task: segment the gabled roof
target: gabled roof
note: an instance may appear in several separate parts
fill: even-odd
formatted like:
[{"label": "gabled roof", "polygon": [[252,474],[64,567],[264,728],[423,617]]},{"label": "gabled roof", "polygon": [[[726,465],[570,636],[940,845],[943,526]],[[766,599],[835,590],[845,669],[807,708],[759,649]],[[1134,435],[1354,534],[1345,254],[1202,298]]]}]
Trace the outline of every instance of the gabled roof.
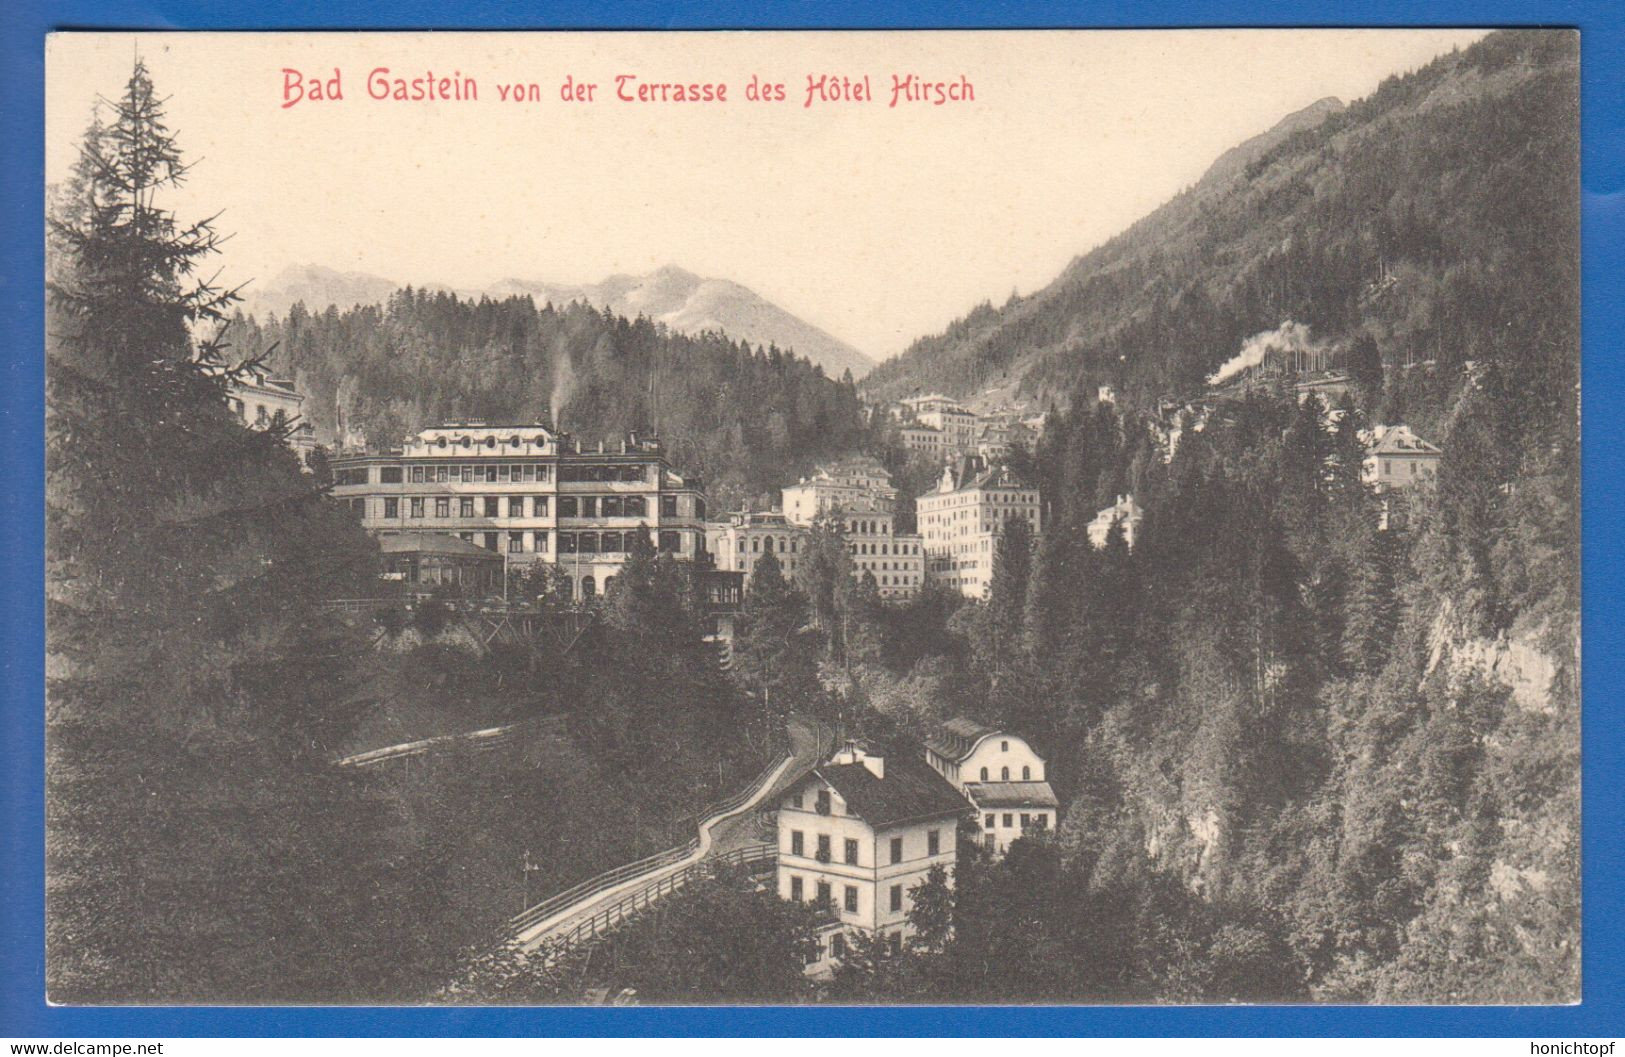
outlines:
[{"label": "gabled roof", "polygon": [[945,779],[925,765],[908,759],[886,759],[884,765],[885,778],[878,778],[862,763],[819,765],[812,773],[834,788],[845,801],[848,811],[877,830],[897,824],[956,816],[969,810],[966,801]]},{"label": "gabled roof", "polygon": [[1368,455],[1442,455],[1441,449],[1416,435],[1405,425],[1397,425],[1386,430],[1381,437],[1368,451]]},{"label": "gabled roof", "polygon": [[965,793],[978,808],[1058,807],[1058,800],[1050,784],[1044,781],[1013,781],[1009,782],[966,783]]}]

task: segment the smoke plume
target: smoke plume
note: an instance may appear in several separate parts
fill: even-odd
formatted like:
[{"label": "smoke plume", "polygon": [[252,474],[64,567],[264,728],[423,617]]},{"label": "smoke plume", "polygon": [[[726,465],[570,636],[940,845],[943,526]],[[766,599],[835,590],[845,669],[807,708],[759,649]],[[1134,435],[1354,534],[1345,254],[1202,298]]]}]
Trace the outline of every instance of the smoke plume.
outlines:
[{"label": "smoke plume", "polygon": [[576,379],[569,351],[561,345],[557,348],[553,363],[554,378],[550,401],[551,424],[555,430],[563,430],[563,414],[576,386]]},{"label": "smoke plume", "polygon": [[1319,351],[1319,344],[1311,340],[1309,326],[1288,319],[1274,330],[1259,333],[1245,340],[1239,353],[1225,363],[1207,380],[1210,385],[1218,385],[1247,369],[1259,366],[1272,351],[1284,355],[1299,352],[1311,353]]}]

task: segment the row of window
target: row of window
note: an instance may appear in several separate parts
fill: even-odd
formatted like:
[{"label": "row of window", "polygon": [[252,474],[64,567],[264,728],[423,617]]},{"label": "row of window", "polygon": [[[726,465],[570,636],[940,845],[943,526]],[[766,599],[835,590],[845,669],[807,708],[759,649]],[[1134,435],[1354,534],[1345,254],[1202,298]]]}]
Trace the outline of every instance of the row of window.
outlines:
[{"label": "row of window", "polygon": [[[1031,829],[1044,830],[1048,825],[1048,814],[1040,813],[1035,815],[1027,813],[1020,813],[1020,828],[1024,831]],[[987,813],[985,817],[985,829],[994,829],[999,817],[994,813]],[[1014,828],[1015,815],[1011,813],[1002,813],[1003,828]]]},{"label": "row of window", "polygon": [[918,554],[920,545],[899,543],[894,545],[854,542],[850,544],[851,553],[865,555],[885,555],[889,554],[904,555]]},{"label": "row of window", "polygon": [[[406,466],[385,466],[379,468],[379,483],[390,484],[409,483],[545,483],[552,480],[553,466],[546,463],[493,463],[413,464]],[[557,469],[560,483],[597,483],[608,482],[627,483],[658,482],[658,466],[654,464],[604,465],[563,464]],[[339,484],[368,484],[370,479],[368,467],[338,470],[334,477]]]},{"label": "row of window", "polygon": [[[624,532],[558,532],[558,554],[622,553],[630,550],[636,537],[636,530]],[[663,552],[674,553],[681,551],[681,533],[671,530],[660,530],[654,539],[657,549]]]},{"label": "row of window", "polygon": [[[775,538],[771,536],[750,538],[750,549],[752,553],[759,553],[763,551],[772,552],[774,548]],[[789,553],[796,553],[798,548],[798,540],[788,537],[779,537],[777,541],[777,553],[786,553],[787,545]],[[746,549],[746,540],[743,536],[738,539],[738,549],[740,553],[744,553]]]},{"label": "row of window", "polygon": [[[820,880],[815,882],[814,904],[827,909],[833,905],[833,895],[831,883]],[[851,914],[860,912],[859,887],[850,884],[843,886],[843,909]],[[806,902],[803,877],[791,874],[789,879],[790,887],[790,900],[794,902]],[[903,885],[894,883],[889,890],[889,909],[893,912],[901,912],[903,908]]]},{"label": "row of window", "polygon": [[[832,861],[831,836],[819,833],[816,837],[816,850],[813,857],[816,861],[827,863]],[[860,841],[847,837],[843,847],[844,863],[850,865],[863,865],[860,861]],[[891,838],[889,848],[890,864],[900,864],[904,859],[904,839],[900,836]],[[790,851],[793,856],[806,857],[804,831],[792,830]],[[934,829],[927,832],[927,856],[935,856],[941,853],[941,831]]]},{"label": "row of window", "polygon": [[[1031,766],[1024,765],[1021,769],[1021,781],[1031,781]],[[990,781],[990,769],[983,766],[980,770],[980,781],[984,783]],[[1011,781],[1011,769],[1007,766],[1001,768],[1001,774],[1000,781]]]},{"label": "row of window", "polygon": [[[553,496],[417,497],[406,497],[404,507],[399,497],[384,497],[383,516],[386,520],[400,518],[404,509],[407,517],[418,519],[429,517],[444,519],[452,517],[454,498],[456,503],[456,516],[460,518],[548,517]],[[627,496],[557,496],[557,509],[559,518],[584,518],[649,517],[649,504],[646,496]],[[677,495],[661,495],[659,504],[661,517],[672,518],[678,517]]]},{"label": "row of window", "polygon": [[[614,531],[577,533],[557,532],[557,554],[622,554],[631,551],[636,537],[636,530],[622,532]],[[478,533],[467,531],[457,533],[459,538],[497,552],[505,540],[505,549],[509,554],[548,553],[550,534],[547,530],[488,532]],[[682,552],[682,533],[674,530],[662,530],[649,537],[660,552],[676,554]]]}]

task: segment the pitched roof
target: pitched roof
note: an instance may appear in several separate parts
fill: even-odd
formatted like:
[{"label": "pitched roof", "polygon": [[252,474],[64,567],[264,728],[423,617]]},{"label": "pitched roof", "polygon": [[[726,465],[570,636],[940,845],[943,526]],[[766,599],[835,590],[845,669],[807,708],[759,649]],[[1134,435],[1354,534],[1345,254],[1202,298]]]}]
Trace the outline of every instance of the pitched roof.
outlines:
[{"label": "pitched roof", "polygon": [[945,779],[925,765],[908,759],[886,759],[884,766],[885,778],[877,778],[863,763],[819,765],[812,773],[834,788],[845,801],[850,813],[877,829],[906,822],[958,815],[969,810],[966,801]]},{"label": "pitched roof", "polygon": [[966,793],[978,808],[1010,807],[1058,807],[1058,799],[1049,783],[1042,781],[1014,781],[1010,782],[966,783]]},{"label": "pitched roof", "polygon": [[994,730],[966,717],[957,717],[942,724],[935,733],[926,739],[926,746],[939,755],[951,760],[962,760],[968,755],[976,743],[986,736],[994,734]]},{"label": "pitched roof", "polygon": [[1442,455],[1441,449],[1416,435],[1406,425],[1396,425],[1386,430],[1381,437],[1367,452],[1371,455],[1390,455],[1394,454],[1421,455]]}]

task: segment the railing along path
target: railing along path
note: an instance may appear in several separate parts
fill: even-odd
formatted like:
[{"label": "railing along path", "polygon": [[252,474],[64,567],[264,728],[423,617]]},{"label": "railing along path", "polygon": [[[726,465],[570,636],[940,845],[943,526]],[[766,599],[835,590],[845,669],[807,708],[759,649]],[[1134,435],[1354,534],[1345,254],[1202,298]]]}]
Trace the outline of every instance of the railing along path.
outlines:
[{"label": "railing along path", "polygon": [[[705,856],[712,828],[764,794],[793,761],[795,756],[786,750],[741,791],[702,810],[699,835],[685,844],[624,865],[588,879],[533,906],[510,920],[511,934],[529,949],[551,940],[574,942],[621,920],[635,907],[647,906],[652,900],[689,882],[698,867],[726,861],[760,862],[766,847],[776,857],[775,845],[755,845],[709,859]],[[577,913],[589,908],[595,899],[622,886],[630,886],[614,903],[594,910],[584,921],[572,924]],[[554,934],[565,925],[571,926],[567,932]],[[754,857],[741,854],[754,851]]]}]

